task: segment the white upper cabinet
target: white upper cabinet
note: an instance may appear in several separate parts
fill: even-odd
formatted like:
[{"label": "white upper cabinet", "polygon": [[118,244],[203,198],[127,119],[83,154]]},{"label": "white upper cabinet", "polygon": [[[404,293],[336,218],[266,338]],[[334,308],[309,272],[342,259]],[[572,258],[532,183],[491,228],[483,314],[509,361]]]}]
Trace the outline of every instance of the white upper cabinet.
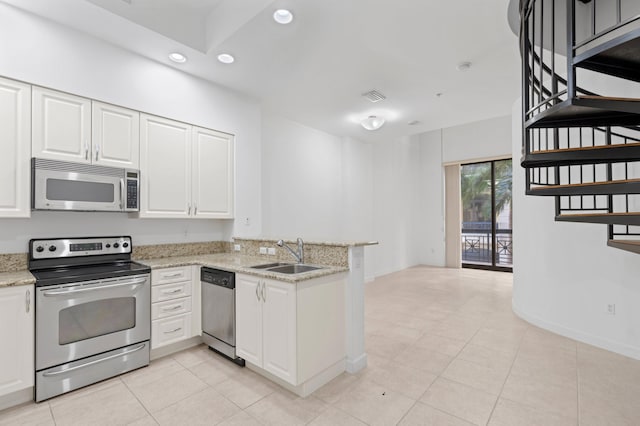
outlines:
[{"label": "white upper cabinet", "polygon": [[32,124],[33,142],[33,157],[56,160],[77,162],[123,168],[139,169],[139,112],[39,87],[33,86],[33,117]]},{"label": "white upper cabinet", "polygon": [[233,218],[234,210],[234,139],[232,135],[202,128],[194,127],[193,132],[192,162],[193,170],[193,177],[192,198],[194,209],[194,217],[201,218]]},{"label": "white upper cabinet", "polygon": [[30,120],[31,108],[31,86],[11,80],[0,78],[0,213],[0,217],[30,217],[30,170],[31,136]]},{"label": "white upper cabinet", "polygon": [[91,100],[39,87],[33,86],[32,143],[32,153],[33,157],[74,162],[91,163]]},{"label": "white upper cabinet", "polygon": [[187,124],[145,114],[140,115],[140,187],[141,199],[140,217],[155,218],[183,218],[191,216],[193,208],[191,204],[191,148],[192,142],[191,135],[192,127]]},{"label": "white upper cabinet", "polygon": [[141,202],[140,217],[155,218],[193,218],[220,219],[233,218],[234,200],[234,140],[232,135],[211,130],[191,126],[187,124],[141,113],[140,149],[141,193]]},{"label": "white upper cabinet", "polygon": [[125,108],[93,101],[92,106],[92,155],[93,163],[108,166],[135,169],[139,169],[139,113]]}]

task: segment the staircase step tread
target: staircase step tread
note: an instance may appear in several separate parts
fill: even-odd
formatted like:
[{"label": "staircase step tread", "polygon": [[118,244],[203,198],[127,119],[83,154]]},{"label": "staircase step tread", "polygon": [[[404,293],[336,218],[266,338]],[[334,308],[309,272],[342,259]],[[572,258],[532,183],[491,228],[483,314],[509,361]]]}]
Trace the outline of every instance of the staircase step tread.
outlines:
[{"label": "staircase step tread", "polygon": [[640,179],[628,179],[626,180],[614,180],[610,181],[552,185],[540,185],[530,187],[526,194],[530,195],[543,196],[568,195],[604,195],[627,194],[640,194]]},{"label": "staircase step tread", "polygon": [[527,120],[525,124],[526,128],[583,127],[640,125],[640,101],[635,98],[610,98],[598,96],[582,96],[566,100],[555,105]]},{"label": "staircase step tread", "polygon": [[543,167],[568,165],[625,162],[636,161],[640,161],[640,143],[627,143],[629,144],[601,145],[590,147],[568,148],[564,149],[536,151],[526,155],[520,163],[525,167]]},{"label": "staircase step tread", "polygon": [[615,240],[609,240],[609,242],[615,243],[619,244],[632,245],[640,246],[640,240],[617,240],[613,239]]},{"label": "staircase step tread", "polygon": [[640,241],[636,240],[629,240],[609,239],[606,244],[610,247],[619,249],[631,252],[640,254]]},{"label": "staircase step tread", "polygon": [[577,55],[574,60],[574,64],[579,67],[610,75],[635,81],[640,81],[640,28],[636,28]]},{"label": "staircase step tread", "polygon": [[595,100],[609,101],[630,102],[640,102],[640,98],[636,98],[616,97],[611,97],[592,95],[581,95],[577,96],[578,99]]},{"label": "staircase step tread", "polygon": [[555,149],[535,151],[530,153],[530,155],[534,155],[552,153],[575,152],[593,151],[597,150],[606,149],[618,149],[633,148],[640,147],[640,142],[636,143],[620,144],[602,145],[579,147],[575,147],[560,149]]},{"label": "staircase step tread", "polygon": [[640,179],[627,179],[625,180],[617,180],[607,181],[593,182],[581,183],[567,184],[551,185],[547,185],[531,188],[533,190],[548,188],[565,188],[588,187],[597,186],[616,185],[620,185],[630,183],[640,183]]},{"label": "staircase step tread", "polygon": [[640,225],[640,212],[635,212],[621,213],[618,212],[614,213],[583,213],[561,214],[555,217],[555,221],[570,222],[597,223],[615,225],[632,225],[636,226]]}]

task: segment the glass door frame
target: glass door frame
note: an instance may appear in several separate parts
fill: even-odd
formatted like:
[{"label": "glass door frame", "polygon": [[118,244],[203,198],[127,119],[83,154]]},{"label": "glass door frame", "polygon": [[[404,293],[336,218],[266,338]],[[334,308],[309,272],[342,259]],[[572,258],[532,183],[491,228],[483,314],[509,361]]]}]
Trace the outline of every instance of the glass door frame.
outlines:
[{"label": "glass door frame", "polygon": [[[495,212],[495,205],[496,201],[495,190],[495,162],[511,160],[512,162],[512,174],[513,172],[513,162],[512,158],[496,158],[498,159],[471,162],[460,164],[460,171],[462,175],[462,169],[466,165],[490,164],[491,174],[491,260],[491,265],[485,264],[465,263],[463,257],[462,259],[464,250],[461,250],[461,267],[464,268],[508,272],[513,272],[513,266],[501,266],[496,264],[497,254],[498,254],[496,249],[497,245],[497,220]],[[461,213],[463,212],[464,206],[461,198]],[[463,221],[461,215],[460,220],[461,225]],[[460,183],[462,186],[462,177],[461,175]],[[462,225],[461,227],[461,236],[462,234]],[[513,192],[513,187],[511,189]]]}]

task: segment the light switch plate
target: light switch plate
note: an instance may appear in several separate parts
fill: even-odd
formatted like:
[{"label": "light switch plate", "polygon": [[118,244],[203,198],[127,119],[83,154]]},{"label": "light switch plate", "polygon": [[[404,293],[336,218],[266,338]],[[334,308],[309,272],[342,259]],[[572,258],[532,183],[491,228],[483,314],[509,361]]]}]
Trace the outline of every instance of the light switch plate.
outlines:
[{"label": "light switch plate", "polygon": [[259,249],[259,253],[262,254],[267,254],[267,248],[265,247],[260,247]]},{"label": "light switch plate", "polygon": [[275,255],[276,253],[276,252],[275,248],[268,248],[267,251],[269,255]]}]

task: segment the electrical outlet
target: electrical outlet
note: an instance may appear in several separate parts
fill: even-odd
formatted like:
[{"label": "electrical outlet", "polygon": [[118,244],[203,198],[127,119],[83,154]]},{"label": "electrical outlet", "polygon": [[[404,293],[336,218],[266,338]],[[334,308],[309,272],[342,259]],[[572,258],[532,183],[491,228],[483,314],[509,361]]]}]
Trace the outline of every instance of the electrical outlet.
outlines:
[{"label": "electrical outlet", "polygon": [[245,217],[245,226],[250,226],[250,219],[249,217]]},{"label": "electrical outlet", "polygon": [[614,315],[615,315],[616,311],[616,305],[614,304],[608,304],[607,307],[607,314]]},{"label": "electrical outlet", "polygon": [[259,249],[259,253],[262,254],[267,254],[267,248],[265,247],[260,247]]},{"label": "electrical outlet", "polygon": [[238,252],[241,251],[241,245],[239,244],[234,244],[234,251]]},{"label": "electrical outlet", "polygon": [[276,252],[275,248],[269,248],[267,249],[268,255],[275,255],[276,253]]}]

